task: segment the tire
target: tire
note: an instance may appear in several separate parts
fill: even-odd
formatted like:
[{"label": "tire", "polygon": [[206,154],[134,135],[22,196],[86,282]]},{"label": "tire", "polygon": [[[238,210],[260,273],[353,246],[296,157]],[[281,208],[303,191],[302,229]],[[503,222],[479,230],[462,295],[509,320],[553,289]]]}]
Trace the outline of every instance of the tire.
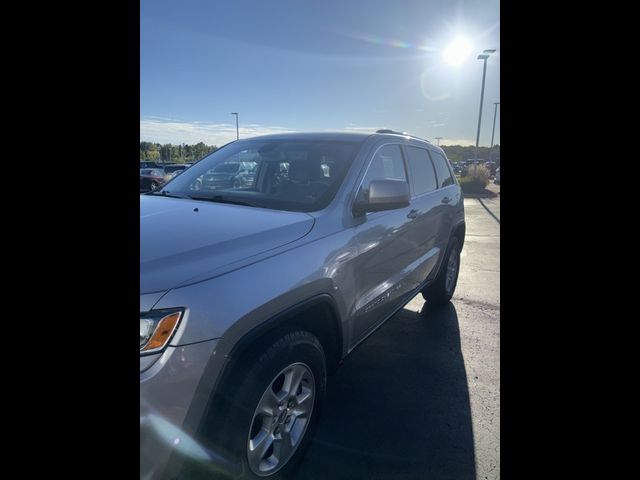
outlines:
[{"label": "tire", "polygon": [[[237,468],[233,473],[218,472],[227,478],[280,480],[290,478],[309,443],[317,422],[326,389],[326,362],[323,348],[316,337],[305,331],[293,331],[268,344],[261,354],[255,355],[230,375],[239,383],[236,387],[227,387],[222,395],[228,399],[229,410],[214,421],[210,431],[214,432],[213,444],[217,451],[223,452]],[[292,373],[301,376],[300,387],[292,396],[288,394],[286,386]],[[293,446],[289,454],[283,454],[286,438],[290,439]],[[275,411],[273,415],[258,413],[263,407]],[[283,401],[277,402],[278,393]],[[265,448],[271,442],[272,447]]]},{"label": "tire", "polygon": [[[458,279],[460,263],[460,251],[459,242],[456,237],[452,237],[449,243],[444,261],[438,276],[433,283],[423,289],[422,292],[423,298],[427,301],[428,305],[435,306],[441,306],[447,304],[454,294]],[[454,270],[449,270],[451,266]]]},{"label": "tire", "polygon": [[160,185],[156,182],[154,181],[152,182],[150,187],[152,192],[158,191],[157,190],[159,186]]}]

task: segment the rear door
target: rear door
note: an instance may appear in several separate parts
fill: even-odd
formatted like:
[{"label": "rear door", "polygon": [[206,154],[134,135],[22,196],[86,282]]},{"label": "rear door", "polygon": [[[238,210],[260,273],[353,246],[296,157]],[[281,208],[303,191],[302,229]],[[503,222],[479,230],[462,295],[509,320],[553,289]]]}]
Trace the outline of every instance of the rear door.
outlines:
[{"label": "rear door", "polygon": [[428,150],[435,170],[438,184],[438,188],[436,195],[437,204],[436,209],[440,215],[439,225],[437,231],[436,245],[439,247],[442,253],[446,250],[457,205],[460,201],[460,191],[447,161],[443,155],[433,150]]},{"label": "rear door", "polygon": [[411,145],[404,145],[410,176],[410,182],[412,195],[411,208],[409,213],[412,223],[407,234],[416,251],[416,259],[412,275],[417,285],[424,282],[434,270],[437,263],[442,246],[438,241],[440,225],[443,221],[443,211],[440,207],[441,203],[441,196],[435,170],[427,149]]}]

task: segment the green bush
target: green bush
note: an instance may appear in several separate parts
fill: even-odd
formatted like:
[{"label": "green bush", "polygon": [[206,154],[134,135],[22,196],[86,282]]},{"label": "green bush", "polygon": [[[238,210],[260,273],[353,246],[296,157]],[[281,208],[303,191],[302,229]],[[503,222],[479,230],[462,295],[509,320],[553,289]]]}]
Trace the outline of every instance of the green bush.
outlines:
[{"label": "green bush", "polygon": [[490,172],[484,165],[473,165],[468,168],[466,176],[460,178],[459,182],[464,192],[477,192],[485,190],[485,189],[489,182]]},{"label": "green bush", "polygon": [[488,168],[483,165],[474,165],[469,167],[467,176],[472,178],[476,182],[483,185],[484,188],[489,182],[490,172]]}]

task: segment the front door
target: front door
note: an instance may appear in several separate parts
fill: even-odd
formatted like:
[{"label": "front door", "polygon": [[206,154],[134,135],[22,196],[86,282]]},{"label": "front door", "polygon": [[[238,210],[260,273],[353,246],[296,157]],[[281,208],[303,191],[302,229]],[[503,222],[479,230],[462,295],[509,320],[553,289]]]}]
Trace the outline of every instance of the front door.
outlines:
[{"label": "front door", "polygon": [[[352,345],[356,344],[392,313],[415,286],[410,274],[418,253],[411,238],[411,206],[403,208],[366,214],[361,223],[354,227],[353,236],[356,254],[352,264],[356,297],[351,326]],[[400,145],[388,144],[380,147],[374,155],[358,191],[358,197],[368,194],[368,186],[372,180],[394,179],[408,181],[404,159]]]}]

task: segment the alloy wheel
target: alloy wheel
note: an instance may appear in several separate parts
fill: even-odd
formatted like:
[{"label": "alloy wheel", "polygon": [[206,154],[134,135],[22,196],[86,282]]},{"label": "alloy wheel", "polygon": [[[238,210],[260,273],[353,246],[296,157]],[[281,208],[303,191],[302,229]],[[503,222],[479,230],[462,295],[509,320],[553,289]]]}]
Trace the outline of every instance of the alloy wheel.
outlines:
[{"label": "alloy wheel", "polygon": [[451,293],[455,285],[457,279],[459,266],[459,256],[457,250],[452,250],[449,256],[446,271],[445,284],[445,288],[447,293]]},{"label": "alloy wheel", "polygon": [[316,390],[314,377],[310,368],[302,363],[294,363],[283,369],[270,383],[260,400],[253,416],[247,442],[247,455],[249,466],[255,475],[262,476],[268,476],[280,470],[291,458],[301,443],[310,421],[313,410]]}]

